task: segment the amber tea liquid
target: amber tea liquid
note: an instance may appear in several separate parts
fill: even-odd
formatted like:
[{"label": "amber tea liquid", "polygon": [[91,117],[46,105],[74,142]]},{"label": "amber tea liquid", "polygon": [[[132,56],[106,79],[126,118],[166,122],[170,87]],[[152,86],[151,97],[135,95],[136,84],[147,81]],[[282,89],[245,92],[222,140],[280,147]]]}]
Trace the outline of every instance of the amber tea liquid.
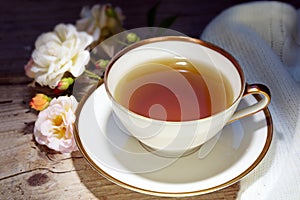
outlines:
[{"label": "amber tea liquid", "polygon": [[117,86],[114,96],[117,101],[131,111],[149,118],[167,121],[186,121],[204,118],[224,110],[232,103],[233,93],[228,80],[218,71],[214,67],[206,66],[200,63],[188,61],[182,58],[163,58],[165,59],[154,60],[140,64],[121,79]]}]

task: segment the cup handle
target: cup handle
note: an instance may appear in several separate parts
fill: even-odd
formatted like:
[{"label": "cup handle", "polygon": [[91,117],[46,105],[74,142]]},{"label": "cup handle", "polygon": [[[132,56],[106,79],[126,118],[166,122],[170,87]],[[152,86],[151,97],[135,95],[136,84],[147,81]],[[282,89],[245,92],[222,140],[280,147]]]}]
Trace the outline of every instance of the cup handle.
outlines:
[{"label": "cup handle", "polygon": [[266,86],[262,84],[252,84],[248,85],[247,83],[243,96],[244,97],[251,94],[254,95],[258,95],[258,94],[262,95],[260,97],[259,95],[258,102],[250,106],[237,111],[234,113],[228,123],[230,123],[234,121],[242,118],[256,113],[262,110],[266,107],[267,107],[270,102],[271,98],[271,94],[269,88]]}]

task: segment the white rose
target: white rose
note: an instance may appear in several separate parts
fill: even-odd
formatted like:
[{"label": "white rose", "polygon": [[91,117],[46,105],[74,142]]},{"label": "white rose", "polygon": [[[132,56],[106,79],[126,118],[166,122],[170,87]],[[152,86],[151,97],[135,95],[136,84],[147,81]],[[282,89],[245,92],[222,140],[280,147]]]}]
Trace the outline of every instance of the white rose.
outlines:
[{"label": "white rose", "polygon": [[88,62],[90,58],[89,52],[85,50],[87,46],[91,44],[93,40],[91,36],[84,32],[78,32],[74,26],[70,24],[66,25],[64,24],[60,24],[55,27],[53,32],[45,33],[38,37],[35,43],[35,49],[32,54],[33,62],[30,71],[34,74],[34,78],[36,82],[43,86],[48,86],[53,89],[55,88],[63,76],[65,72],[70,72],[74,77],[78,77],[84,72],[85,66]]},{"label": "white rose", "polygon": [[[125,17],[123,16],[122,11],[119,7],[117,7],[113,8],[110,4],[106,4],[102,5],[96,4],[98,5],[94,5],[91,9],[87,6],[83,7],[81,14],[82,19],[78,20],[77,19],[76,25],[77,29],[81,31],[84,31],[88,33],[93,36],[94,41],[98,41],[102,36],[103,38],[103,34],[115,34],[121,31],[122,29],[122,23]],[[110,10],[116,15],[114,16],[110,16],[106,13],[108,9],[112,9]],[[106,31],[106,33],[102,32]]]},{"label": "white rose", "polygon": [[73,132],[73,125],[76,119],[75,112],[78,103],[74,97],[75,96],[60,96],[60,97],[52,99],[48,107],[44,110],[40,112],[37,119],[35,123],[34,132],[35,140],[40,144],[48,146],[50,148],[63,153],[69,153],[78,150],[74,139]]}]

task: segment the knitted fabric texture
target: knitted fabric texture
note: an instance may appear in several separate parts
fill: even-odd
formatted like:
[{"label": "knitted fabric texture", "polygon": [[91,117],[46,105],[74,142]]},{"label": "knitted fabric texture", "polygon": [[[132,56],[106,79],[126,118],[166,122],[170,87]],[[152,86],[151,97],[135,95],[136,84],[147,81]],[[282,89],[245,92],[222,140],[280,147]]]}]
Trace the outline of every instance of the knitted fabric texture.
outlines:
[{"label": "knitted fabric texture", "polygon": [[290,200],[300,199],[300,90],[300,11],[287,4],[278,2],[253,2],[235,6],[224,11],[211,22],[204,30],[201,39],[211,42],[221,47],[233,55],[238,60],[244,71],[248,83],[264,83],[271,89],[272,98],[269,107],[273,120],[274,130],[274,134],[272,143],[268,153],[262,162],[247,176],[241,182],[241,186],[237,199],[250,200],[254,199],[259,200],[275,200],[279,199]]}]

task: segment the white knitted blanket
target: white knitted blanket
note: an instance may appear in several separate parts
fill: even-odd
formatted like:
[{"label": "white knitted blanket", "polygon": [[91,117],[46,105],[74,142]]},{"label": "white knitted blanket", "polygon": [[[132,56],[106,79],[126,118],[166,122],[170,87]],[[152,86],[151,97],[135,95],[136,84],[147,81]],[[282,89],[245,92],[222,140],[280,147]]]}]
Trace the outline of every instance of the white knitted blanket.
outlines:
[{"label": "white knitted blanket", "polygon": [[211,42],[221,47],[229,52],[239,61],[245,72],[247,81],[250,83],[259,82],[268,85],[272,94],[272,99],[269,108],[273,119],[274,127],[274,135],[272,144],[270,149],[264,160],[247,176],[241,182],[241,188],[238,195],[238,199],[249,200],[275,200],[279,199],[286,200],[300,200],[300,11],[287,4],[278,2],[260,2],[262,1],[243,4],[235,6],[224,11],[211,22],[206,28],[200,38]]}]

